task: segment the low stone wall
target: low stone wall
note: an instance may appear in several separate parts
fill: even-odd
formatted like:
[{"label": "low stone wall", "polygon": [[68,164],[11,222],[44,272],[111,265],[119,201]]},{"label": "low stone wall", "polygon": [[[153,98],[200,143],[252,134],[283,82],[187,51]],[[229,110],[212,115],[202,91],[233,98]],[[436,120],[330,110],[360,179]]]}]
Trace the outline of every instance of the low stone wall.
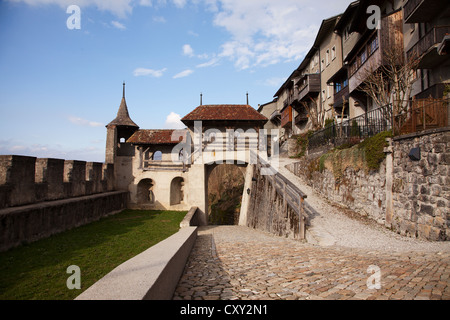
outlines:
[{"label": "low stone wall", "polygon": [[184,227],[177,233],[117,267],[97,282],[76,298],[76,300],[171,300],[184,270],[185,265],[197,238],[197,227]]},{"label": "low stone wall", "polygon": [[[381,165],[379,170],[369,172],[351,167],[347,167],[338,178],[329,170],[311,170],[318,157],[304,157],[288,167],[290,171],[301,177],[318,192],[331,201],[345,206],[384,225],[402,235],[437,241],[450,240],[450,128],[444,128],[395,138],[390,147],[385,150],[387,157]],[[420,148],[420,160],[415,161],[408,157],[412,148]]]},{"label": "low stone wall", "polygon": [[126,208],[128,196],[128,192],[117,191],[62,200],[51,201],[16,207],[8,208],[0,210],[0,251],[5,251],[13,247],[26,243],[32,242],[97,220],[108,215],[122,211]]}]

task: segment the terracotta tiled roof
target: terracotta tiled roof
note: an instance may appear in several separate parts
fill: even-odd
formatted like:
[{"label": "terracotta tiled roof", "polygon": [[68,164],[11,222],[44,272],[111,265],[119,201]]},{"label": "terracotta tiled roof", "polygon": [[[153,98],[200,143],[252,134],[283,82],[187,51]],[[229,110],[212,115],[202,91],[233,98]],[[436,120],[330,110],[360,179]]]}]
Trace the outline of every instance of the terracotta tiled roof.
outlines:
[{"label": "terracotta tiled roof", "polygon": [[[168,145],[177,144],[183,141],[186,136],[187,130],[137,130],[127,141],[129,143],[147,145]],[[174,139],[177,141],[172,141],[172,135],[176,132]],[[175,139],[180,137],[178,141]],[[182,135],[182,137],[179,136]]]},{"label": "terracotta tiled roof", "polygon": [[203,105],[198,107],[193,111],[180,120],[184,123],[187,122],[196,121],[227,120],[233,120],[262,121],[268,121],[268,119],[253,108],[248,105]]}]

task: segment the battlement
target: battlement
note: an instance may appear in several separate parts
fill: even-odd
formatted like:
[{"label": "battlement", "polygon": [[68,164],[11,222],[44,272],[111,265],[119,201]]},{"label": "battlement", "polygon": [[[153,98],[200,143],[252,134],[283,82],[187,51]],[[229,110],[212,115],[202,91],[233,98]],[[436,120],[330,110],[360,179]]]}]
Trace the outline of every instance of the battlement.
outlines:
[{"label": "battlement", "polygon": [[112,191],[114,190],[114,165],[101,163],[47,158],[41,158],[13,155],[0,155],[0,209],[19,206],[41,202],[65,199],[90,195]]}]

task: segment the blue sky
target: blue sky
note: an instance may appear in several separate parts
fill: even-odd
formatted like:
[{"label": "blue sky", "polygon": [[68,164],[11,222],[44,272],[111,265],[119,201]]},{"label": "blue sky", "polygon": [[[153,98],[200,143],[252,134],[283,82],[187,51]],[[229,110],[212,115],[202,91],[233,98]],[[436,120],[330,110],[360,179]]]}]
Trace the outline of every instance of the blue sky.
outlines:
[{"label": "blue sky", "polygon": [[[201,92],[204,104],[245,104],[248,91],[250,103],[254,108],[271,101],[278,88],[298,65],[311,46],[322,20],[344,11],[351,1],[345,0],[324,1],[301,0],[50,0],[2,0],[0,6],[0,153],[103,162],[106,137],[105,125],[115,118],[122,95],[122,82],[126,81],[126,98],[131,118],[143,129],[179,128],[178,120],[198,106]],[[66,24],[73,12],[66,13],[70,4],[80,7],[80,29],[69,29]]]}]

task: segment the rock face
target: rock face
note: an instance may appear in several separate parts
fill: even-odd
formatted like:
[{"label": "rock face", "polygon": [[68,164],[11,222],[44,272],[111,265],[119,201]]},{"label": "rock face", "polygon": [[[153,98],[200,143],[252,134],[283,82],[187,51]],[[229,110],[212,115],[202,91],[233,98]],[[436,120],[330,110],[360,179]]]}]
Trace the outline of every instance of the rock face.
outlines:
[{"label": "rock face", "polygon": [[244,185],[244,175],[238,167],[234,165],[223,164],[216,167],[211,173],[208,180],[208,202],[209,224],[216,225],[237,225],[239,220],[239,215]]}]

